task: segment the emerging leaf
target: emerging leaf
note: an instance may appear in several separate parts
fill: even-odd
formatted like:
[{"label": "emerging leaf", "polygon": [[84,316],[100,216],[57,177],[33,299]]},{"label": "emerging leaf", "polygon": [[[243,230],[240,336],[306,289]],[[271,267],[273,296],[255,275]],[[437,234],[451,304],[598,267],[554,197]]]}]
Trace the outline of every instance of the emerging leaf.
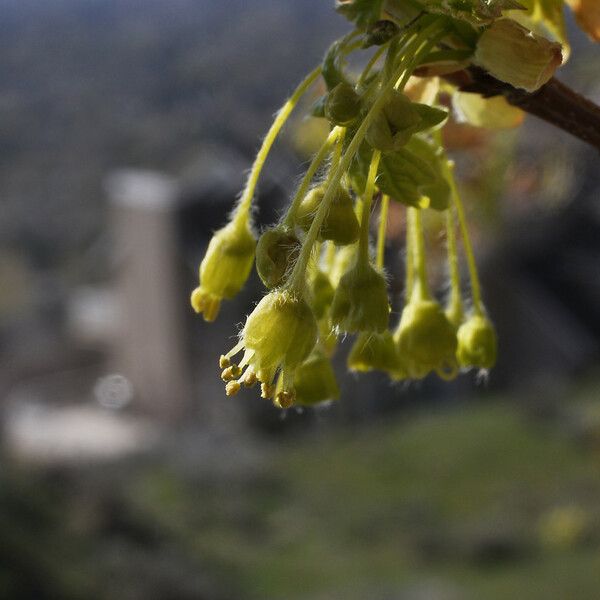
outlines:
[{"label": "emerging leaf", "polygon": [[478,94],[459,92],[455,92],[452,98],[454,108],[459,117],[459,121],[466,122],[477,127],[483,127],[493,129],[505,129],[517,127],[524,121],[524,112],[518,108],[509,104],[503,96],[497,96],[489,98],[485,98]]}]

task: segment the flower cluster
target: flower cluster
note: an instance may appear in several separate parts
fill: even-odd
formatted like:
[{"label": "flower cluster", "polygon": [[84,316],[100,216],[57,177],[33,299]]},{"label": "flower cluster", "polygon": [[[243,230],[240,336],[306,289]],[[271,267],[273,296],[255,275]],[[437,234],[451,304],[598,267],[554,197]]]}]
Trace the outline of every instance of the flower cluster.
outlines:
[{"label": "flower cluster", "polygon": [[[488,99],[458,91],[438,77],[474,66],[511,85],[533,92],[546,82],[562,60],[561,44],[533,34],[524,26],[541,18],[539,10],[527,10],[514,0],[339,0],[338,9],[354,23],[355,29],[332,45],[321,64],[305,78],[279,112],[260,149],[231,221],[213,237],[200,267],[200,285],[192,294],[192,306],[208,321],[215,320],[221,300],[233,297],[245,283],[253,264],[268,291],[248,317],[234,347],[219,358],[227,396],[260,382],[261,394],[282,409],[297,404],[311,405],[340,396],[330,361],[341,334],[357,334],[347,359],[352,371],[385,371],[393,381],[420,379],[432,373],[449,380],[465,369],[490,369],[496,361],[496,332],[485,310],[462,203],[441,135],[453,101],[456,111],[479,126],[486,126],[493,111],[510,126],[520,123],[519,115],[501,98]],[[251,226],[251,208],[257,182],[272,144],[301,97],[321,78],[326,92],[310,108],[312,118],[326,120],[330,130],[308,168],[279,223],[255,236]],[[405,210],[405,303],[397,323],[390,323],[390,302],[384,262],[387,211],[393,202]],[[445,214],[450,293],[445,305],[431,292],[428,274],[424,213]],[[463,246],[471,300],[467,311],[459,258],[459,242]],[[371,249],[371,212],[377,202],[380,210],[376,252]],[[362,72],[352,72],[346,59],[351,54],[365,53]],[[555,19],[546,23],[548,30],[561,33],[563,25]],[[504,11],[522,10],[517,24]]]}]

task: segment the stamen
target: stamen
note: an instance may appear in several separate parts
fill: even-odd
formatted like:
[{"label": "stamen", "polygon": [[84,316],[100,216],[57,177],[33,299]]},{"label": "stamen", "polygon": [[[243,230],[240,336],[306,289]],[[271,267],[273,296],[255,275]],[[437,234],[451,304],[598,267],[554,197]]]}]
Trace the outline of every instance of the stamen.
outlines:
[{"label": "stamen", "polygon": [[241,386],[238,381],[230,381],[225,387],[226,395],[229,396],[233,396],[237,394],[240,390]]},{"label": "stamen", "polygon": [[243,349],[244,345],[243,339],[242,341],[241,339],[233,348],[224,355],[224,358],[229,359],[237,354]]},{"label": "stamen", "polygon": [[257,383],[257,378],[256,373],[250,368],[246,370],[246,371],[241,379],[241,380],[245,387],[251,387]]},{"label": "stamen", "polygon": [[286,409],[290,408],[294,403],[296,395],[294,390],[284,390],[279,392],[274,400],[274,404],[277,408]]},{"label": "stamen", "polygon": [[266,383],[262,383],[261,386],[261,398],[266,399],[267,399],[273,396],[274,390],[274,386],[271,384]]},{"label": "stamen", "polygon": [[221,378],[224,382],[230,381],[236,379],[242,375],[242,369],[238,366],[234,364],[222,371]]}]

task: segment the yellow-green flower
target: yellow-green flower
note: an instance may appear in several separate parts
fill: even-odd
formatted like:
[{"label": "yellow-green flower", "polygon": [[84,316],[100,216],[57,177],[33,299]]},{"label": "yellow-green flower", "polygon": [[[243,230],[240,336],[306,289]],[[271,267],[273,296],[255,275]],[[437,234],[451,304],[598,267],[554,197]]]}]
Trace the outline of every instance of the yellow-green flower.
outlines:
[{"label": "yellow-green flower", "polygon": [[343,332],[353,333],[365,331],[382,333],[387,328],[389,317],[389,303],[387,293],[387,286],[383,275],[377,271],[367,263],[359,259],[351,269],[344,274],[340,280],[336,289],[331,308],[331,322]]},{"label": "yellow-green flower", "polygon": [[[335,400],[339,398],[340,392],[330,360],[325,355],[321,350],[315,349],[310,355],[296,370],[294,378],[294,386],[296,395],[295,400],[296,405],[312,406],[330,400]],[[279,379],[278,386],[278,392],[282,386],[283,377]]]},{"label": "yellow-green flower", "polygon": [[200,285],[192,291],[191,300],[192,306],[197,313],[203,314],[205,320],[210,322],[216,320],[222,299],[231,299],[241,290],[249,275],[253,264],[256,241],[246,220],[234,220],[213,235],[199,269],[199,275]]},{"label": "yellow-green flower", "polygon": [[[314,347],[317,339],[317,324],[311,309],[303,298],[284,290],[269,292],[259,303],[247,319],[238,342],[228,353],[221,357],[220,365],[223,369],[222,378],[227,382],[226,392],[229,396],[237,393],[242,385],[252,386],[257,381],[262,384],[262,397],[271,397],[276,373],[282,371],[282,388],[273,401],[278,406],[284,408],[291,406],[295,400],[294,377],[296,369],[307,358]],[[238,366],[232,363],[231,357],[244,350],[243,357]]]},{"label": "yellow-green flower", "polygon": [[351,371],[362,372],[367,372],[375,370],[382,371],[388,373],[392,379],[397,380],[402,379],[406,376],[405,369],[401,362],[400,356],[392,335],[390,331],[386,330],[382,334],[369,332],[364,332],[359,334],[352,347],[348,357],[347,363],[348,367]]},{"label": "yellow-green flower", "polygon": [[497,338],[494,326],[489,319],[484,316],[478,315],[473,315],[462,324],[458,330],[457,336],[458,340],[457,357],[460,366],[466,368],[472,367],[483,369],[490,369],[495,365],[497,353]]},{"label": "yellow-green flower", "polygon": [[443,378],[451,378],[456,376],[458,370],[456,360],[457,336],[454,328],[447,318],[441,306],[436,301],[428,299],[424,300],[416,299],[408,303],[403,310],[400,323],[394,337],[397,344],[400,357],[406,365],[408,374],[412,378],[419,379],[425,377],[429,372],[434,371]]}]

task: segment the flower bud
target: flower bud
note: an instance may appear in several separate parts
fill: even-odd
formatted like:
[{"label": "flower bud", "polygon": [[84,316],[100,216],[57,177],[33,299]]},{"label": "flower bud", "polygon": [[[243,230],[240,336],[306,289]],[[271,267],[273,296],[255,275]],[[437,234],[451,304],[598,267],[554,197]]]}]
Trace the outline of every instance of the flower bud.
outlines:
[{"label": "flower bud", "polygon": [[457,374],[457,368],[455,355],[457,346],[457,339],[454,327],[448,320],[439,304],[432,300],[412,300],[404,308],[399,326],[394,337],[397,344],[400,356],[406,363],[409,377],[421,378],[434,369],[441,377],[450,378]]},{"label": "flower bud", "polygon": [[348,367],[351,371],[362,372],[368,372],[374,370],[386,372],[391,375],[393,379],[402,379],[404,369],[401,363],[397,348],[390,331],[386,330],[381,334],[366,332],[359,334],[350,351],[347,362]]},{"label": "flower bud", "polygon": [[368,48],[374,45],[380,46],[388,42],[400,32],[399,28],[392,20],[379,20],[372,24],[367,30],[363,44],[363,48]]},{"label": "flower bud", "polygon": [[258,274],[266,287],[270,289],[279,286],[284,282],[286,274],[290,272],[298,255],[301,245],[298,239],[292,231],[284,227],[278,227],[266,230],[260,237],[256,249],[256,266]]},{"label": "flower bud", "polygon": [[474,62],[483,68],[496,78],[517,88],[521,88],[531,93],[538,89],[550,79],[562,61],[561,45],[550,41],[529,31],[511,19],[501,19],[494,22],[481,36],[478,42],[474,58]]},{"label": "flower bud", "polygon": [[369,265],[358,260],[355,264],[340,280],[334,295],[331,311],[331,319],[334,326],[338,326],[341,331],[352,333],[361,331],[382,332],[387,328],[389,317],[389,305],[387,293],[387,286],[383,275]]},{"label": "flower bud", "polygon": [[473,315],[459,327],[457,335],[458,340],[457,357],[460,367],[473,367],[483,369],[490,369],[495,365],[497,352],[497,338],[494,326],[486,317],[478,315]]},{"label": "flower bud", "polygon": [[[346,245],[354,243],[358,239],[359,229],[359,224],[355,213],[352,199],[346,190],[340,186],[331,202],[328,212],[321,226],[319,237],[321,241],[330,240],[339,245]],[[309,191],[299,206],[296,217],[296,222],[303,230],[308,231],[325,193],[324,187],[320,186]]]},{"label": "flower bud", "polygon": [[361,101],[360,97],[349,83],[341,82],[332,89],[325,100],[324,113],[326,117],[333,125],[346,126],[352,123],[360,113],[361,107]]},{"label": "flower bud", "polygon": [[203,313],[205,321],[214,321],[218,314],[221,300],[233,298],[242,288],[248,277],[252,267],[256,242],[247,222],[232,221],[213,235],[199,269],[200,285],[192,292],[191,301],[192,306],[197,313]]}]

